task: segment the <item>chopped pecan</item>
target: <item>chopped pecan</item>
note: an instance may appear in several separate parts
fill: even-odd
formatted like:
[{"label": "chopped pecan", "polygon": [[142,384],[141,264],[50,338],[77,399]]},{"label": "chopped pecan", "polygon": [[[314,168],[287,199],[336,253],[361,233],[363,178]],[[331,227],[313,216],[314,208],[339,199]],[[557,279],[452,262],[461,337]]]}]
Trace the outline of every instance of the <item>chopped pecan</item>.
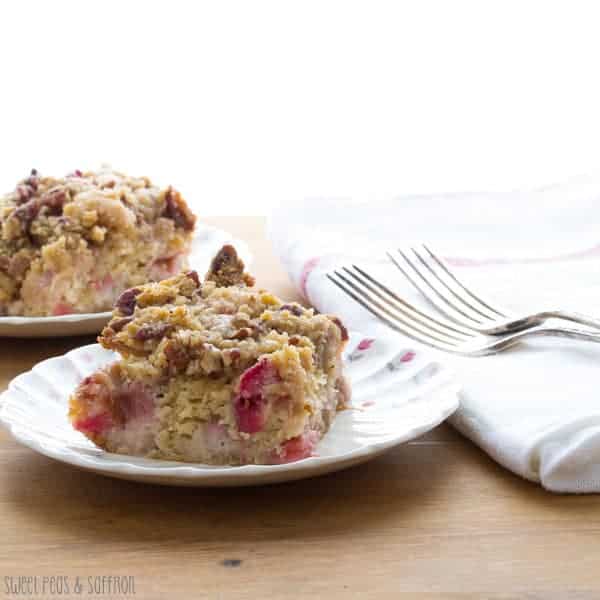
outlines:
[{"label": "chopped pecan", "polygon": [[230,339],[233,339],[242,340],[252,336],[252,329],[248,327],[243,327],[235,332],[231,337]]},{"label": "chopped pecan", "polygon": [[22,184],[17,186],[16,190],[17,196],[17,204],[22,204],[26,202],[33,196],[35,191],[34,188],[26,184]]},{"label": "chopped pecan", "polygon": [[53,215],[62,215],[63,206],[67,198],[66,190],[61,188],[49,191],[40,198],[39,202],[41,206],[45,206],[48,208],[48,212]]},{"label": "chopped pecan", "polygon": [[125,356],[133,355],[134,356],[143,357],[147,356],[150,352],[143,348],[138,348],[132,345],[117,339],[115,332],[107,326],[98,338],[98,342],[105,348],[113,350]]},{"label": "chopped pecan", "polygon": [[[32,221],[36,218],[42,207],[47,207],[49,215],[61,215],[64,203],[67,198],[65,189],[55,189],[38,198],[31,196],[17,207],[13,214],[22,224],[25,231],[27,231]],[[25,192],[22,192],[21,198],[25,199]],[[24,186],[19,187],[24,189]]]},{"label": "chopped pecan", "polygon": [[8,272],[11,260],[6,256],[0,256],[0,270]]},{"label": "chopped pecan", "polygon": [[144,341],[152,339],[161,339],[171,331],[173,330],[173,326],[169,324],[165,323],[160,323],[156,324],[152,324],[146,325],[142,327],[138,330],[134,336],[136,340],[140,341]]},{"label": "chopped pecan", "polygon": [[193,270],[192,271],[188,271],[186,274],[187,277],[193,280],[196,285],[197,289],[198,288],[202,285],[201,284],[197,271]]},{"label": "chopped pecan", "polygon": [[248,323],[241,327],[230,336],[229,339],[234,339],[241,340],[246,339],[251,337],[257,339],[262,331],[263,330],[259,325],[252,323]]},{"label": "chopped pecan", "polygon": [[133,316],[124,317],[119,319],[114,319],[109,323],[109,327],[115,332],[119,332],[128,324],[133,321]]},{"label": "chopped pecan", "polygon": [[40,207],[39,204],[35,198],[31,198],[31,199],[16,208],[13,214],[22,224],[25,230],[27,230],[31,221],[33,221],[37,215]]},{"label": "chopped pecan", "polygon": [[226,287],[244,284],[251,286],[254,282],[250,276],[244,273],[244,262],[239,258],[235,249],[232,245],[224,245],[212,260],[210,268],[206,276],[206,280],[213,281],[220,287]]},{"label": "chopped pecan", "polygon": [[302,307],[298,304],[293,304],[289,303],[291,304],[283,304],[279,309],[280,311],[287,310],[296,316],[302,316],[304,311]]},{"label": "chopped pecan", "polygon": [[135,309],[136,303],[136,299],[137,295],[142,291],[136,288],[132,288],[123,292],[116,301],[115,306],[123,315],[127,316],[132,315]]},{"label": "chopped pecan", "polygon": [[192,213],[184,200],[178,192],[169,187],[165,194],[165,207],[163,215],[168,218],[174,221],[175,225],[189,231],[194,229],[196,218],[194,214]]}]

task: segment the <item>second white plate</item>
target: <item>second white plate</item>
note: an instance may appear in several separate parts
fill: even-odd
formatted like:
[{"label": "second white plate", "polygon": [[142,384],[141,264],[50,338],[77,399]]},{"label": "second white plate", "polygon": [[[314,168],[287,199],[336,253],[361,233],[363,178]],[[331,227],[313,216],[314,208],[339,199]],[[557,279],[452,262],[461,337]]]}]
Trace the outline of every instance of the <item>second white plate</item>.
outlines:
[{"label": "second white plate", "polygon": [[[17,337],[21,338],[44,337],[64,337],[98,333],[111,317],[111,311],[97,313],[75,314],[45,317],[38,317],[0,316],[0,337]],[[202,277],[208,269],[212,258],[223,245],[228,243],[234,246],[247,267],[252,263],[252,255],[246,243],[234,237],[226,231],[205,225],[198,224],[196,230],[189,259],[190,268],[197,270]]]}]

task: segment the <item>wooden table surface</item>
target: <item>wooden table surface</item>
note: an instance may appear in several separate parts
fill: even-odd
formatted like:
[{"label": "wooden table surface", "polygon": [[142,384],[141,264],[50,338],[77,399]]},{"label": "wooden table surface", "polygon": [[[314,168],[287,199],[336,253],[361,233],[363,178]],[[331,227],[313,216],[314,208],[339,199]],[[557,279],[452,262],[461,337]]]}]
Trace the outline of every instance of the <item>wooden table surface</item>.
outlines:
[{"label": "wooden table surface", "polygon": [[[418,591],[423,598],[454,597],[543,598],[600,598],[600,497],[554,495],[507,472],[446,425],[421,438],[399,447],[365,465],[315,479],[258,488],[222,489],[167,488],[109,479],[59,464],[15,443],[3,430],[0,434],[0,597],[25,598],[30,596],[9,592],[19,576],[68,576],[71,583],[77,575],[85,585],[82,594],[43,595],[39,598],[110,597],[88,593],[90,580],[94,586],[102,576],[134,576],[136,598],[316,598],[411,597]],[[263,235],[263,218],[216,218],[208,220],[247,240],[255,255],[253,269],[259,284],[289,298],[297,297]],[[0,340],[0,389],[4,389],[10,380],[39,361],[91,341],[91,337],[56,340]]]}]

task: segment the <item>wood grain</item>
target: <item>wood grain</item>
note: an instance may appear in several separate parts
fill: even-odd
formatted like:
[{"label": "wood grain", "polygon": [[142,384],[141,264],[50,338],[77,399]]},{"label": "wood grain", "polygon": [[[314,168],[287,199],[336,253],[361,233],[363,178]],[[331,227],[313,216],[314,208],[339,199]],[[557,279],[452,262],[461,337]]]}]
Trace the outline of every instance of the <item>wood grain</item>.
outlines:
[{"label": "wood grain", "polygon": [[[597,496],[562,496],[550,494],[502,469],[452,430],[444,425],[419,440],[406,444],[363,466],[311,480],[259,488],[220,490],[165,488],[120,481],[84,473],[52,461],[16,444],[5,432],[0,433],[0,597],[25,597],[6,594],[4,577],[24,575],[58,575],[81,576],[134,575],[137,598],[395,598],[419,594],[420,598],[464,597],[531,598],[600,598],[600,502]],[[289,298],[296,295],[263,236],[262,218],[221,218],[208,220],[246,239],[256,256],[253,269],[259,284]],[[89,337],[58,340],[0,340],[0,390],[14,377],[39,361],[90,341]]]}]

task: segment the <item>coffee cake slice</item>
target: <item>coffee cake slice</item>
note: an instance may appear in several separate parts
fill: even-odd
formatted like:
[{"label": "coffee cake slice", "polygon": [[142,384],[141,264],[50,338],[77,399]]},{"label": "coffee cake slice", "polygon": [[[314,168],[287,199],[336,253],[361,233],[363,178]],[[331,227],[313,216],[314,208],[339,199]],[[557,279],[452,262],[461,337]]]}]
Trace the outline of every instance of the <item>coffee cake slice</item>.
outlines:
[{"label": "coffee cake slice", "polygon": [[266,291],[253,289],[253,282],[231,246],[226,246],[217,254],[203,283],[194,270],[163,281],[136,287],[123,293],[115,305],[113,317],[99,338],[100,344],[121,354],[120,360],[84,379],[70,399],[70,418],[73,426],[102,448],[110,452],[165,459],[226,465],[286,463],[310,456],[332,422],[337,410],[347,405],[350,391],[344,380],[341,355],[348,335],[339,319],[307,309],[296,303],[285,303]]},{"label": "coffee cake slice", "polygon": [[43,177],[35,170],[10,193],[0,198],[0,315],[48,316],[75,313],[91,313],[109,310],[123,290],[150,280],[159,280],[172,276],[185,268],[196,219],[179,193],[171,188],[160,189],[144,177],[130,177],[106,168],[98,172],[75,172],[63,178]]}]

